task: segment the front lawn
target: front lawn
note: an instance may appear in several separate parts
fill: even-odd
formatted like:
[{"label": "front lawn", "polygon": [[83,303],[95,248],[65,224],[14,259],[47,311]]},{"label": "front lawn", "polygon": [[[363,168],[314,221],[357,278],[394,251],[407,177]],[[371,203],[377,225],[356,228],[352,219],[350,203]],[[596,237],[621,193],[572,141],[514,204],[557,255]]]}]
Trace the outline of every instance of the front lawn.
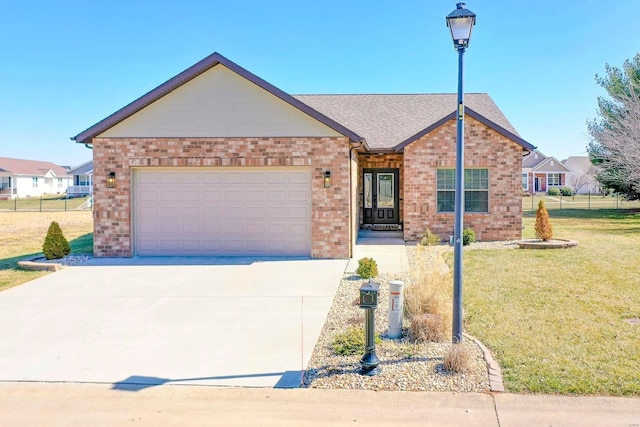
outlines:
[{"label": "front lawn", "polygon": [[87,253],[91,254],[93,250],[93,220],[91,211],[72,211],[68,212],[0,212],[0,270],[0,291],[34,279],[48,273],[37,271],[26,271],[17,268],[17,262],[42,252],[42,247],[48,228],[52,221],[57,221],[71,246],[72,254]]},{"label": "front lawn", "polygon": [[[464,256],[464,290],[465,328],[493,351],[502,367],[506,388],[512,392],[606,395],[640,395],[640,325],[633,325],[627,320],[640,318],[640,257],[640,214],[636,211],[598,210],[563,210],[549,211],[554,231],[554,237],[579,240],[579,247],[572,249],[540,250],[466,250]],[[534,238],[535,211],[524,216],[524,238]]]}]

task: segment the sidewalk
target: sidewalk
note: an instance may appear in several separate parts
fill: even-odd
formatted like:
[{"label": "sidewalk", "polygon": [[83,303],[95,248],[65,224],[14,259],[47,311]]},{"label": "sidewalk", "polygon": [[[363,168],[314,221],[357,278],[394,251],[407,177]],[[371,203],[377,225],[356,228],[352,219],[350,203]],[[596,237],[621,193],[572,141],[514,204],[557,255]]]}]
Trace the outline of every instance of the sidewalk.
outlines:
[{"label": "sidewalk", "polygon": [[258,388],[229,388],[167,385],[147,388],[138,391],[114,390],[112,384],[46,383],[22,383],[0,382],[0,425],[7,427],[31,425],[64,426],[119,426],[127,424],[139,426],[317,426],[498,426],[502,427],[523,426],[614,426],[627,427],[640,425],[640,398],[576,397],[500,394],[445,393],[431,392],[379,392],[356,390],[280,389]]},{"label": "sidewalk", "polygon": [[409,270],[409,263],[404,240],[400,238],[361,238],[357,238],[357,242],[354,247],[353,254],[345,271],[348,273],[355,272],[358,267],[358,260],[364,257],[372,257],[376,262],[378,267],[379,273],[401,273]]}]

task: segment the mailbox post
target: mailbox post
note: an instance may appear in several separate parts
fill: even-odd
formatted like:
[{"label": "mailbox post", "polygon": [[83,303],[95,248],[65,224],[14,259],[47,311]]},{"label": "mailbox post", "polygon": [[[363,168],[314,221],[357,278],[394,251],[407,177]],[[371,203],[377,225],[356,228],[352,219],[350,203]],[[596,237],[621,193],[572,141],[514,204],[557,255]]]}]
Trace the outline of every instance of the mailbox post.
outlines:
[{"label": "mailbox post", "polygon": [[361,286],[360,291],[360,308],[365,309],[365,353],[361,360],[361,364],[362,368],[360,372],[363,375],[373,376],[381,372],[379,365],[380,361],[377,356],[375,350],[375,309],[377,308],[378,300],[379,283],[370,281]]}]

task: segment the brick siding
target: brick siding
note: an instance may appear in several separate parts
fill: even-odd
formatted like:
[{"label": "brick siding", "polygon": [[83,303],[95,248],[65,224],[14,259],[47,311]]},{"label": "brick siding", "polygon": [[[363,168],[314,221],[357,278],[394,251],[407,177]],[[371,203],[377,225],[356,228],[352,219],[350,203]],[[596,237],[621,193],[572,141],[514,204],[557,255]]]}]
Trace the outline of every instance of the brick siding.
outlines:
[{"label": "brick siding", "polygon": [[[521,200],[522,178],[522,147],[499,134],[483,124],[467,116],[465,120],[465,168],[487,168],[489,173],[489,213],[465,213],[464,218],[465,226],[474,229],[477,239],[487,241],[520,239],[522,232],[522,204]],[[443,239],[448,239],[454,228],[454,212],[438,213],[436,199],[436,169],[441,168],[455,168],[456,136],[456,120],[453,119],[404,148],[404,180],[400,182],[404,189],[404,232],[405,240],[419,240],[427,227]]]},{"label": "brick siding", "polygon": [[[309,166],[312,172],[312,216],[311,257],[316,258],[331,258],[344,259],[350,256],[350,222],[351,210],[349,194],[349,143],[346,137],[324,137],[320,138],[94,138],[94,253],[96,257],[130,257],[134,255],[131,213],[131,186],[132,168],[163,167],[281,166]],[[116,172],[117,188],[106,188],[106,175],[112,171]],[[331,188],[325,188],[323,179],[325,170],[331,170]]]}]

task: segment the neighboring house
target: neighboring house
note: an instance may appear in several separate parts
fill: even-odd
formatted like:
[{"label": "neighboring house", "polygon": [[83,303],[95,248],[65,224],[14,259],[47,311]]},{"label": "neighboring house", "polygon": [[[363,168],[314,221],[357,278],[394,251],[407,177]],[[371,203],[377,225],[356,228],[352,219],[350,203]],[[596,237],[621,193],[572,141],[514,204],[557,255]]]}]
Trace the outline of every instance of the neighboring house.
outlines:
[{"label": "neighboring house", "polygon": [[18,159],[0,157],[0,198],[7,199],[12,199],[18,197],[24,197],[39,196],[45,194],[54,194],[65,193],[67,189],[69,181],[67,174],[68,169],[49,162]]},{"label": "neighboring house", "polygon": [[67,190],[67,195],[70,197],[81,197],[93,194],[93,161],[89,161],[69,171],[68,174],[71,178],[71,184]]},{"label": "neighboring house", "polygon": [[[315,258],[350,258],[360,227],[403,229],[405,240],[418,240],[428,227],[447,241],[454,227],[454,176],[456,144],[456,94],[411,95],[308,95],[292,96],[218,54],[214,53],[130,104],[72,138],[78,143],[92,145],[94,156],[94,253],[96,257],[247,255],[309,256]],[[521,183],[519,178],[523,153],[536,148],[523,140],[487,94],[467,94],[465,115],[466,225],[474,229],[479,240],[513,240],[521,237]]]},{"label": "neighboring house", "polygon": [[546,192],[552,187],[562,187],[567,186],[567,175],[570,171],[564,164],[553,157],[547,157],[538,150],[534,150],[530,153],[522,158],[522,189],[530,193]]},{"label": "neighboring house", "polygon": [[599,183],[596,179],[597,171],[597,167],[592,164],[588,156],[571,156],[561,162],[570,170],[567,176],[567,184],[578,194],[584,194],[593,193],[591,194],[601,193],[601,187]]}]

